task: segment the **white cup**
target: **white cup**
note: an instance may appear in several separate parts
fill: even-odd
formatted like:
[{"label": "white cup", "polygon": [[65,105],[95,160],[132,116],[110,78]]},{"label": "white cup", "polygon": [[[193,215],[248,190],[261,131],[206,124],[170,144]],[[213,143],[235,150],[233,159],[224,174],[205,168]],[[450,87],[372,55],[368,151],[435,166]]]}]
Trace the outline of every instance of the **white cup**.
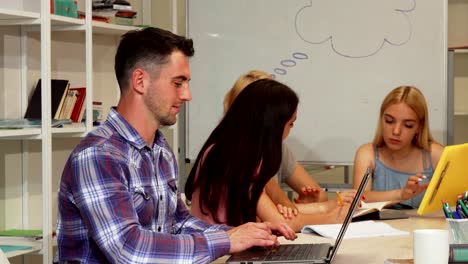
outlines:
[{"label": "white cup", "polygon": [[413,255],[415,264],[444,264],[448,263],[449,249],[448,231],[440,229],[421,229],[413,231]]}]

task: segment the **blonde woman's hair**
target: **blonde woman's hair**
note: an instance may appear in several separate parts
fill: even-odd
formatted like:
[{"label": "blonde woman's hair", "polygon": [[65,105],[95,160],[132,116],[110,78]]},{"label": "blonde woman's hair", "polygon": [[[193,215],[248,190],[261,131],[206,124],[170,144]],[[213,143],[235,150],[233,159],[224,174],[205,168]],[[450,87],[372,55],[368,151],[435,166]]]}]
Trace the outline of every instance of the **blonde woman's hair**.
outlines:
[{"label": "blonde woman's hair", "polygon": [[224,106],[224,113],[228,112],[227,111],[230,107],[235,99],[244,88],[251,83],[257,80],[264,79],[268,79],[271,77],[267,73],[262,71],[256,70],[251,70],[245,74],[241,75],[237,80],[233,86],[226,95],[225,95],[223,104]]},{"label": "blonde woman's hair", "polygon": [[383,126],[382,128],[383,115],[386,109],[393,104],[404,103],[410,107],[415,112],[419,122],[419,130],[412,140],[412,144],[429,152],[431,143],[437,143],[432,136],[429,129],[428,110],[427,104],[423,94],[419,89],[413,86],[401,86],[394,89],[386,96],[381,105],[379,118],[377,127],[373,142],[376,147],[381,147],[385,145],[383,137]]}]

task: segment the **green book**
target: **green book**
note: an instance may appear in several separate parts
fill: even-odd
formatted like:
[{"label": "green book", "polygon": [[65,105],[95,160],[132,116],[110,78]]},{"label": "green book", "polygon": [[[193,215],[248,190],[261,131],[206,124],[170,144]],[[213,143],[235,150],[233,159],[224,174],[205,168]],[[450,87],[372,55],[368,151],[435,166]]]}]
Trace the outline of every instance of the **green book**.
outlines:
[{"label": "green book", "polygon": [[30,229],[12,229],[8,230],[0,231],[0,236],[15,237],[25,237],[37,239],[41,239],[42,237],[42,230]]}]

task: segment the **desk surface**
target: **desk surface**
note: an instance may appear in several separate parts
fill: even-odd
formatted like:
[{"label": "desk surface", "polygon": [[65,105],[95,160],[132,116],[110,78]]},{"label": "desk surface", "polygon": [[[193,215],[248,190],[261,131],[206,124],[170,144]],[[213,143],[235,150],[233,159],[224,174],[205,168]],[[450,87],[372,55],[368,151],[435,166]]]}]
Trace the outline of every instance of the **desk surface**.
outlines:
[{"label": "desk surface", "polygon": [[[417,215],[415,210],[411,210],[406,212],[410,217],[406,219],[389,220],[383,221],[395,228],[410,232],[410,234],[405,236],[378,237],[368,238],[346,239],[343,240],[332,264],[374,263],[383,264],[386,259],[413,259],[413,242],[412,231],[418,229],[447,229],[446,220],[440,212],[421,216]],[[316,243],[325,242],[334,243],[334,239],[325,238],[314,235],[306,234],[298,234],[298,238],[294,241],[287,241],[280,238],[280,242],[285,244],[290,243]],[[228,257],[222,257],[213,263],[224,263]]]}]

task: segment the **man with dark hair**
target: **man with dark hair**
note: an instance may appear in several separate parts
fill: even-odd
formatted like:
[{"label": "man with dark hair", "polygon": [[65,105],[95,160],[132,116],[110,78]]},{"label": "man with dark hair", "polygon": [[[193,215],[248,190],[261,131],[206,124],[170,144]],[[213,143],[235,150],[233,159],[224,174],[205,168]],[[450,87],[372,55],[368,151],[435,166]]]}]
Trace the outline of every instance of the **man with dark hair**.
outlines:
[{"label": "man with dark hair", "polygon": [[288,239],[292,239],[296,236],[288,226],[265,223],[248,223],[235,228],[222,225],[210,225],[190,215],[181,199],[177,187],[178,176],[176,158],[158,127],[176,124],[176,116],[184,102],[192,99],[188,84],[190,78],[189,59],[194,53],[192,41],[167,31],[155,28],[148,28],[143,30],[127,32],[122,38],[115,57],[115,70],[121,93],[117,107],[110,111],[107,121],[86,136],[72,152],[66,164],[62,175],[58,197],[59,216],[57,226],[58,248],[58,262],[66,263],[206,263],[226,254],[241,251],[253,246],[270,246],[278,243],[273,231],[278,231]]}]

